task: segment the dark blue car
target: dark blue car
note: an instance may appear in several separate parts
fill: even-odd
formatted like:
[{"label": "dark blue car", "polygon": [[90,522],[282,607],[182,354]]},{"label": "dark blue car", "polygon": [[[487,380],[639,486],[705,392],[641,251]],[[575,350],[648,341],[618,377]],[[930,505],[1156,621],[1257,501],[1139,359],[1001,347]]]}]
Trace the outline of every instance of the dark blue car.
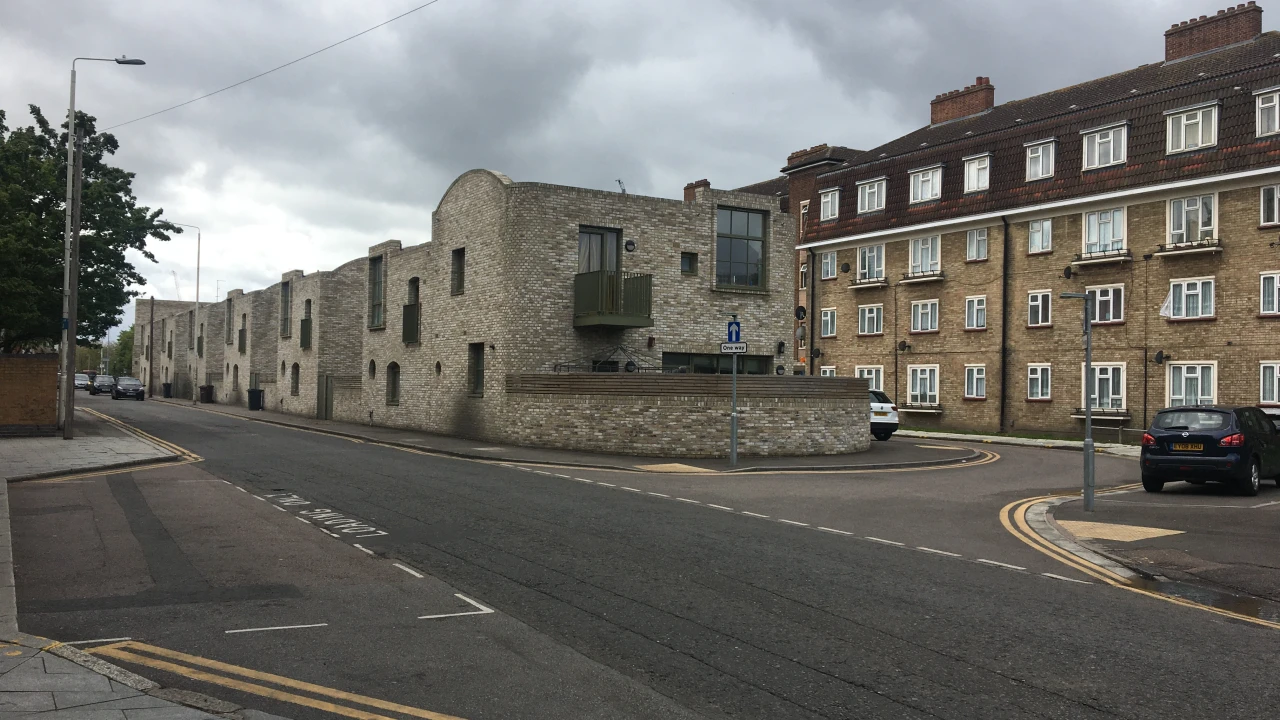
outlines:
[{"label": "dark blue car", "polygon": [[1271,418],[1257,407],[1194,406],[1167,408],[1157,413],[1150,428],[1142,438],[1141,463],[1143,488],[1148,492],[1160,492],[1167,481],[1184,481],[1199,485],[1211,481],[1230,484],[1242,495],[1257,495],[1262,477],[1273,477],[1280,485],[1280,432]]}]

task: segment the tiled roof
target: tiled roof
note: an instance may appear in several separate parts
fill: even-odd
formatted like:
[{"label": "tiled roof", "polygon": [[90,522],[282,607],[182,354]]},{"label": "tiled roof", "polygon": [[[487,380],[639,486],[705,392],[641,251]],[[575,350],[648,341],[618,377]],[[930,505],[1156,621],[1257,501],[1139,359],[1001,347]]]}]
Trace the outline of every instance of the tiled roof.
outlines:
[{"label": "tiled roof", "polygon": [[784,196],[788,194],[789,188],[789,177],[782,175],[772,179],[737,188],[733,191],[754,194],[776,196]]},{"label": "tiled roof", "polygon": [[[1255,91],[1280,84],[1280,32],[1267,32],[1250,42],[1170,63],[1150,65],[1029,98],[1008,102],[977,115],[920,129],[860,155],[858,163],[819,176],[818,188],[842,187],[838,219],[809,225],[803,242],[808,243],[983,213],[1171,181],[1280,164],[1280,135],[1255,138]],[[1203,151],[1166,155],[1165,111],[1207,102],[1220,102],[1218,144]],[[1082,172],[1082,130],[1117,122],[1128,122],[1126,164]],[[1056,137],[1055,175],[1050,179],[1026,182],[1024,143]],[[913,205],[909,203],[909,171],[943,162],[944,166],[941,200]],[[856,216],[856,182],[887,175],[886,210]],[[992,154],[989,191],[963,194],[963,157],[988,152]]]},{"label": "tiled roof", "polygon": [[819,162],[825,161],[832,165],[844,161],[853,162],[860,159],[865,151],[839,146],[818,146],[818,147],[792,154],[787,165],[780,170],[784,173],[789,173],[800,168]]}]

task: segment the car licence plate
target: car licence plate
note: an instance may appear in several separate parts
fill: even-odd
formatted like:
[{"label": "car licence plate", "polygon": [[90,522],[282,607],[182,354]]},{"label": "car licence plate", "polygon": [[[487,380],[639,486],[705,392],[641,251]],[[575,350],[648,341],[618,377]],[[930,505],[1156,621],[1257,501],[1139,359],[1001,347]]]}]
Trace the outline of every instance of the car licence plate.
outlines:
[{"label": "car licence plate", "polygon": [[1174,451],[1203,451],[1203,443],[1174,443],[1172,447]]},{"label": "car licence plate", "polygon": [[890,413],[886,412],[882,412],[876,411],[877,412],[873,412],[873,416],[876,417],[888,417]]}]

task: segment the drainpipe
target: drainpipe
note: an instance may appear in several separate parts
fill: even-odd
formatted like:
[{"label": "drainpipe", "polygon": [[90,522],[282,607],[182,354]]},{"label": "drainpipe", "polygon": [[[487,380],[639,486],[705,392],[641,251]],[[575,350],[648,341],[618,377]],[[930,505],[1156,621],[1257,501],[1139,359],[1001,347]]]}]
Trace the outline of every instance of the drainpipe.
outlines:
[{"label": "drainpipe", "polygon": [[1000,357],[1000,384],[999,429],[1001,433],[1008,432],[1007,419],[1008,356],[1009,313],[1008,291],[1009,287],[1011,249],[1010,232],[1010,225],[1006,216],[1002,215],[1001,220],[1003,226],[1002,247],[1001,310],[1002,321],[1001,326]]},{"label": "drainpipe", "polygon": [[815,375],[815,361],[813,353],[816,346],[816,333],[815,326],[819,319],[816,306],[816,290],[818,275],[815,264],[816,254],[814,250],[810,248],[807,255],[808,279],[809,291],[807,320],[809,333],[808,352],[808,374],[811,376]]}]

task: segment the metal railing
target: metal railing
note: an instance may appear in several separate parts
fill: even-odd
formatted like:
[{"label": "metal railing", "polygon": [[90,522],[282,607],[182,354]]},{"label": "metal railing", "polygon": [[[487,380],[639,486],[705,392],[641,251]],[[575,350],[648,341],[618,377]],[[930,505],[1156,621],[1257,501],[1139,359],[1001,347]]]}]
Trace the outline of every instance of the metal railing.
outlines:
[{"label": "metal railing", "polygon": [[651,322],[652,288],[652,275],[610,270],[593,271],[575,275],[575,318],[609,316],[616,316]]}]

